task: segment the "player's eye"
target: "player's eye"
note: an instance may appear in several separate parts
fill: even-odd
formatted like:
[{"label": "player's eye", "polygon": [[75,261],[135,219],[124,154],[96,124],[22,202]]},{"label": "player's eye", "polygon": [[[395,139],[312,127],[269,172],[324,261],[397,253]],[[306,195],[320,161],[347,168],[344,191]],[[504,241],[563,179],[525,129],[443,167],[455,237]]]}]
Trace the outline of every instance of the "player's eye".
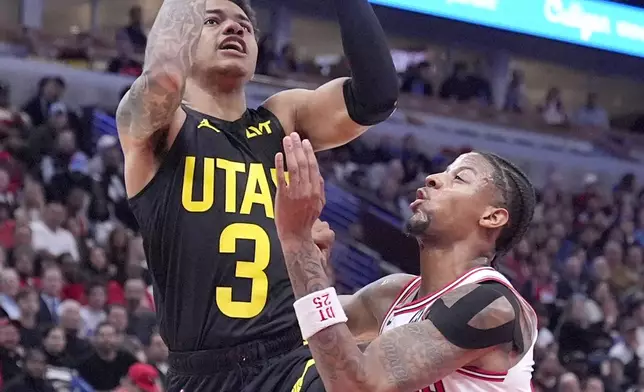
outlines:
[{"label": "player's eye", "polygon": [[205,20],[204,25],[218,25],[219,23],[218,19],[210,18]]},{"label": "player's eye", "polygon": [[250,28],[250,26],[246,24],[242,24],[242,26],[247,32],[252,33],[253,31],[251,26]]},{"label": "player's eye", "polygon": [[462,177],[461,177],[458,175],[457,174],[454,178],[459,181],[464,182],[465,182]]}]

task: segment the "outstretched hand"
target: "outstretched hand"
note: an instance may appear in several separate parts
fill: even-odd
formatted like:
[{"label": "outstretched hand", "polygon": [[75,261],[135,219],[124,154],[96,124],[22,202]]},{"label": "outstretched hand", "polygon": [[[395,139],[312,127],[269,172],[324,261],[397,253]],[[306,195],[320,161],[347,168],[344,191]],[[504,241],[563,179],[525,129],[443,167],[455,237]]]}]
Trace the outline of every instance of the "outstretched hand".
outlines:
[{"label": "outstretched hand", "polygon": [[[302,141],[298,133],[293,133],[283,139],[284,154],[280,153],[276,154],[275,161],[277,176],[277,192],[275,206],[275,222],[280,240],[283,244],[290,241],[311,241],[313,226],[320,215],[325,203],[324,184],[311,143],[307,140]],[[286,181],[284,159],[288,168],[289,176],[289,182]]]}]

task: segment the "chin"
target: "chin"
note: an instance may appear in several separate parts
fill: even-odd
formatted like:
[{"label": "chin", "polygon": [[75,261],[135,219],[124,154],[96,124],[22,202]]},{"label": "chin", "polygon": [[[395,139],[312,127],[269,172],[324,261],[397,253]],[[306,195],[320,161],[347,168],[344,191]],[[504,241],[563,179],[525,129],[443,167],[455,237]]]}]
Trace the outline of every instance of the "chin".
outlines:
[{"label": "chin", "polygon": [[245,80],[249,80],[252,76],[253,72],[249,70],[248,66],[238,59],[228,59],[220,61],[213,69],[217,74],[233,78],[237,78]]},{"label": "chin", "polygon": [[419,237],[424,236],[426,232],[429,227],[430,221],[430,217],[424,212],[419,210],[412,215],[407,221],[405,225],[405,231],[409,236]]}]

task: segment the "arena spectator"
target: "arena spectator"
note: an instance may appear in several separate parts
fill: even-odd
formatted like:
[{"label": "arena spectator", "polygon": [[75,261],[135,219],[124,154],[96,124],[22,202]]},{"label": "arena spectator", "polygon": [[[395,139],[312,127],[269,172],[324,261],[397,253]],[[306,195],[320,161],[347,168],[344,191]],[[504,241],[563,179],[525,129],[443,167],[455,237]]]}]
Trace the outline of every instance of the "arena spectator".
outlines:
[{"label": "arena spectator", "polygon": [[117,33],[117,40],[122,37],[129,41],[135,53],[143,54],[147,43],[147,37],[144,31],[142,10],[140,6],[132,6],[129,11],[129,24]]},{"label": "arena spectator", "polygon": [[513,70],[510,81],[508,84],[505,95],[503,109],[506,111],[516,113],[523,113],[526,109],[526,97],[524,75],[521,70]]},{"label": "arena spectator", "polygon": [[559,385],[558,392],[581,392],[580,382],[577,376],[573,373],[565,373],[560,377],[559,381]]},{"label": "arena spectator", "polygon": [[604,386],[603,382],[600,378],[596,377],[589,377],[584,383],[584,387],[583,392],[604,392]]},{"label": "arena spectator", "polygon": [[62,227],[66,219],[66,212],[63,206],[58,203],[51,203],[46,206],[43,214],[42,221],[32,221],[30,225],[32,233],[32,243],[34,250],[40,252],[44,251],[54,256],[59,256],[68,252],[75,261],[79,261],[79,253],[77,244],[75,239],[70,232]]},{"label": "arena spectator", "polygon": [[16,299],[20,312],[20,316],[19,320],[20,326],[20,343],[23,348],[35,348],[40,347],[42,341],[42,337],[37,317],[40,308],[40,304],[38,292],[32,288],[24,288],[17,294]]},{"label": "arena spectator", "polygon": [[144,344],[149,344],[152,333],[156,324],[156,318],[154,313],[147,293],[145,284],[142,279],[130,279],[126,281],[124,288],[127,314],[129,315],[127,333],[136,337]]},{"label": "arena spectator", "polygon": [[119,341],[115,328],[108,323],[102,323],[96,328],[96,333],[94,346],[95,352],[79,364],[77,368],[81,377],[85,380],[95,389],[101,391],[113,390],[118,387],[122,378],[126,376],[131,365],[137,362],[136,358],[129,354],[119,349]]},{"label": "arena spectator", "polygon": [[47,359],[43,352],[39,349],[33,349],[33,348],[26,351],[24,359],[24,373],[5,385],[3,390],[7,392],[23,392],[27,391],[50,392],[56,392],[56,391],[48,380],[45,379],[47,364]]},{"label": "arena spectator", "polygon": [[476,94],[475,85],[474,87],[468,77],[468,67],[466,63],[462,62],[457,62],[454,66],[451,74],[441,85],[439,94],[440,98],[447,100],[454,100],[463,102],[472,99]]},{"label": "arena spectator", "polygon": [[169,368],[168,361],[168,349],[158,332],[151,334],[150,343],[146,348],[146,353],[147,363],[152,366],[158,371],[162,385],[167,388],[166,379],[166,375]]},{"label": "arena spectator", "polygon": [[52,77],[46,77],[40,80],[38,84],[38,92],[25,106],[23,110],[29,117],[34,126],[38,126],[44,123],[50,116],[51,111],[50,109],[53,103],[60,101],[66,89],[66,85],[63,79],[59,77],[54,76]]},{"label": "arena spectator", "polygon": [[58,309],[62,301],[62,291],[64,283],[63,279],[62,272],[58,266],[51,266],[44,269],[42,274],[41,283],[42,290],[40,294],[40,310],[38,316],[38,322],[42,325],[55,324],[58,320]]},{"label": "arena spectator", "polygon": [[410,66],[404,74],[401,89],[402,92],[409,93],[418,96],[424,96],[429,97],[434,95],[434,89],[432,81],[435,70],[429,62],[423,61],[416,65]]},{"label": "arena spectator", "polygon": [[97,282],[88,285],[87,290],[88,304],[81,309],[81,316],[83,320],[85,328],[85,332],[84,335],[89,336],[93,336],[98,326],[106,320],[108,314],[105,312],[105,308],[107,301],[107,295],[105,285]]},{"label": "arena spectator", "polygon": [[6,318],[0,318],[0,385],[2,387],[21,374],[20,364],[24,350],[20,345],[20,334],[19,330],[20,326],[17,321]]},{"label": "arena spectator", "polygon": [[537,108],[545,124],[553,126],[564,126],[568,124],[568,116],[562,100],[560,90],[554,87],[549,89],[545,97],[544,103]]},{"label": "arena spectator", "polygon": [[485,63],[478,58],[474,63],[472,72],[468,75],[467,79],[471,89],[472,89],[472,99],[475,99],[486,105],[492,104],[492,91],[490,83],[485,75],[486,75]]},{"label": "arena spectator", "polygon": [[608,116],[606,110],[599,106],[597,93],[588,93],[585,105],[580,108],[576,113],[573,120],[576,125],[580,127],[585,127],[601,129],[608,129],[610,125]]},{"label": "arena spectator", "polygon": [[91,345],[81,337],[81,333],[84,329],[83,322],[80,313],[81,305],[77,302],[73,300],[65,300],[58,308],[59,313],[60,327],[62,327],[65,332],[66,342],[67,342],[66,349],[67,354],[79,361],[87,357],[92,351]]},{"label": "arena spectator", "polygon": [[56,58],[60,61],[73,67],[84,69],[90,68],[93,56],[93,48],[94,40],[90,33],[79,31],[73,31],[70,35],[56,42],[57,50]]},{"label": "arena spectator", "polygon": [[276,75],[277,58],[275,43],[272,35],[268,34],[261,37],[258,43],[258,55],[257,59],[256,72],[263,75]]},{"label": "arena spectator", "polygon": [[4,137],[12,135],[14,130],[22,131],[30,125],[30,120],[28,115],[11,105],[11,90],[9,86],[6,82],[0,81],[0,134]]},{"label": "arena spectator", "polygon": [[279,72],[287,75],[292,74],[298,72],[300,65],[295,46],[291,43],[287,43],[282,47],[278,61],[277,67]]},{"label": "arena spectator", "polygon": [[0,271],[0,306],[4,314],[8,316],[11,320],[16,320],[20,318],[20,310],[16,301],[16,297],[20,289],[20,282],[18,274],[14,269],[5,268],[7,269]]},{"label": "arena spectator", "polygon": [[136,53],[132,43],[128,37],[123,35],[117,38],[116,46],[117,50],[117,56],[111,59],[107,67],[107,72],[117,74],[133,77],[137,77],[142,74],[143,66],[143,57],[141,53]]},{"label": "arena spectator", "polygon": [[120,305],[113,304],[109,306],[108,310],[107,321],[109,323],[115,327],[119,343],[119,347],[123,347],[126,346],[126,342],[135,339],[135,338],[128,334],[128,314],[126,308]]},{"label": "arena spectator", "polygon": [[160,382],[158,371],[153,367],[146,364],[138,363],[133,365],[132,365],[128,371],[127,376],[121,380],[121,387],[114,392],[159,392],[160,390],[159,386]]}]

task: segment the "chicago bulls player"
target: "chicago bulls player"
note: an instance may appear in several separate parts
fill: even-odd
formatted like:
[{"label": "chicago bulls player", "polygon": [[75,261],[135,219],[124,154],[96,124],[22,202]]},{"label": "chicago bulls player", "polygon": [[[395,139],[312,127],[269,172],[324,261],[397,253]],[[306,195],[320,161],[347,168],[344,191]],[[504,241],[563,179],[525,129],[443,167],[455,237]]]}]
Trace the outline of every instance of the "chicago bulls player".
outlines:
[{"label": "chicago bulls player", "polygon": [[[284,178],[282,156],[275,157],[279,181],[275,219],[291,281],[298,299],[294,305],[301,329],[313,353],[316,367],[310,367],[309,383],[315,383],[314,377],[320,377],[327,392],[355,391],[376,392],[529,391],[533,363],[533,349],[537,333],[535,313],[507,280],[489,264],[516,244],[525,232],[531,220],[535,203],[534,189],[524,174],[508,161],[491,154],[471,153],[460,156],[445,172],[428,176],[412,206],[414,214],[407,223],[408,232],[416,237],[420,245],[421,276],[392,275],[372,284],[350,297],[338,298],[324,271],[325,256],[310,233],[324,203],[321,179],[311,145],[295,136],[285,138],[284,147],[290,178],[288,186]],[[362,353],[352,335],[360,337],[379,334]]]}]

